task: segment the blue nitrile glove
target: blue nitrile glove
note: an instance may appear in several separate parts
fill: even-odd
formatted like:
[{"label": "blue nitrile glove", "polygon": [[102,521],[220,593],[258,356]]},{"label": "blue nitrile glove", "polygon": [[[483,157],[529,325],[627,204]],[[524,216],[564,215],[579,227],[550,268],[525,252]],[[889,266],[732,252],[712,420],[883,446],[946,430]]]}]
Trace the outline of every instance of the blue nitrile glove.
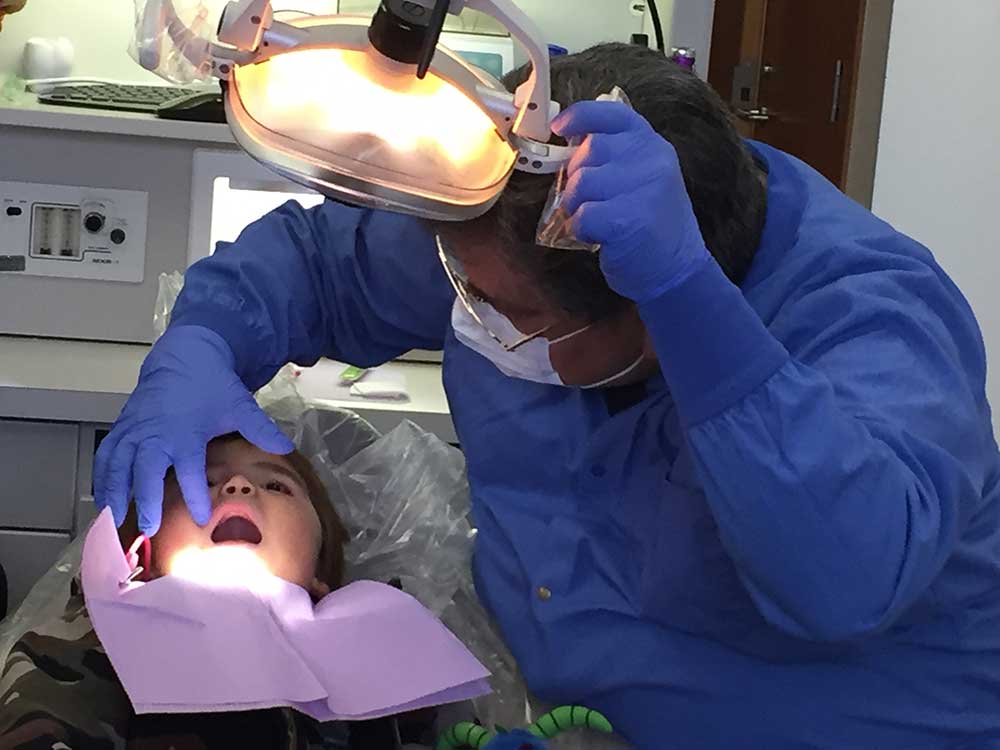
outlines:
[{"label": "blue nitrile glove", "polygon": [[262,411],[234,370],[235,359],[230,348],[218,334],[202,326],[170,327],[151,350],[141,369],[138,383],[109,435],[102,442],[96,456],[94,474],[95,498],[98,508],[110,507],[119,526],[124,521],[130,496],[134,490],[141,532],[154,535],[161,523],[164,479],[169,467],[174,465],[181,492],[195,521],[203,526],[209,520],[212,510],[206,479],[206,444],[217,436],[237,432],[266,452],[283,455],[293,450],[293,444]]},{"label": "blue nitrile glove", "polygon": [[680,165],[674,147],[657,133],[646,119],[622,102],[588,101],[574,104],[556,118],[552,125],[553,132],[568,139],[585,138],[567,168],[568,179],[562,206],[573,218],[573,230],[580,241],[600,245],[600,265],[612,290],[639,303],[648,302],[683,282],[711,258],[706,248],[683,181]]}]

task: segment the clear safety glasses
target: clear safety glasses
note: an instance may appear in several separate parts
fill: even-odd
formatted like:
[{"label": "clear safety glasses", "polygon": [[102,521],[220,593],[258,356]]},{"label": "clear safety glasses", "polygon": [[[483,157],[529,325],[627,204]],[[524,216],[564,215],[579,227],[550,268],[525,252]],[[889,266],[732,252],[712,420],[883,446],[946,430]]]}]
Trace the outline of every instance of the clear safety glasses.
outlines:
[{"label": "clear safety glasses", "polygon": [[[511,322],[510,327],[516,334],[497,330],[498,326],[492,325],[488,322],[502,315],[478,294],[471,283],[462,263],[438,234],[436,240],[439,258],[458,299],[469,314],[502,348],[509,352],[514,352],[528,343],[544,336],[554,328],[556,324],[551,324],[532,333],[522,334]],[[594,324],[588,324],[549,341],[550,346],[566,341],[592,328]]]},{"label": "clear safety glasses", "polygon": [[448,251],[441,237],[437,234],[436,239],[439,257],[447,276],[456,293],[458,299],[473,319],[506,351],[515,351],[529,342],[543,335],[551,329],[551,325],[531,334],[525,334],[518,338],[498,332],[485,322],[484,318],[491,317],[489,313],[490,304],[473,291],[463,265],[456,256]]}]

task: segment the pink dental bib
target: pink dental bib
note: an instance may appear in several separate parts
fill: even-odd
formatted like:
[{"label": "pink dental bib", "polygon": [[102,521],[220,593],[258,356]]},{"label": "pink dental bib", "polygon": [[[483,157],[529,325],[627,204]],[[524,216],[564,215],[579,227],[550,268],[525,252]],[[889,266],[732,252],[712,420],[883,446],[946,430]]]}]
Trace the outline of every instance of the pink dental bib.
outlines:
[{"label": "pink dental bib", "polygon": [[199,713],[291,707],[322,721],[368,719],[471,698],[488,693],[487,671],[433,615],[411,597],[391,587],[368,581],[356,582],[330,594],[314,606],[306,590],[270,575],[253,586],[226,586],[168,576],[146,583],[123,583],[132,571],[118,540],[110,510],[102,512],[85,539],[82,576],[88,611],[98,636],[137,713]]}]

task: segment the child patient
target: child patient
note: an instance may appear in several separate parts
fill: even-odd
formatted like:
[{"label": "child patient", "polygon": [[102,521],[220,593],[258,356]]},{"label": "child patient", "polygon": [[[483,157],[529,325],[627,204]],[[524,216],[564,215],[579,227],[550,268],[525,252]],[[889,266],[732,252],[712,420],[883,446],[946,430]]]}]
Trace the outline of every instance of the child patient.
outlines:
[{"label": "child patient", "polygon": [[[348,747],[344,725],[321,725],[297,712],[281,709],[241,713],[192,715],[135,715],[89,621],[82,594],[76,585],[69,605],[60,619],[25,635],[13,648],[0,676],[0,748],[69,748],[76,750],[127,748],[142,750],[207,750],[211,748],[299,748],[312,750]],[[235,434],[214,439],[208,446],[206,474],[214,511],[204,529],[193,522],[172,472],[165,480],[163,523],[152,541],[151,578],[167,574],[178,553],[187,548],[237,544],[252,547],[274,575],[308,589],[315,601],[342,584],[346,531],[309,461],[299,453],[282,456],[267,454]],[[137,536],[134,507],[120,533],[125,547]]]},{"label": "child patient", "polygon": [[[343,549],[346,533],[325,489],[307,459],[297,452],[284,456],[268,455],[236,434],[213,440],[207,451],[206,478],[212,500],[212,516],[204,528],[197,526],[189,513],[172,472],[165,481],[163,518],[160,530],[152,539],[152,577],[165,576],[181,551],[231,544],[251,547],[274,575],[305,588],[317,601],[341,584],[344,564]],[[128,545],[138,534],[134,505],[121,531],[123,545]]]}]

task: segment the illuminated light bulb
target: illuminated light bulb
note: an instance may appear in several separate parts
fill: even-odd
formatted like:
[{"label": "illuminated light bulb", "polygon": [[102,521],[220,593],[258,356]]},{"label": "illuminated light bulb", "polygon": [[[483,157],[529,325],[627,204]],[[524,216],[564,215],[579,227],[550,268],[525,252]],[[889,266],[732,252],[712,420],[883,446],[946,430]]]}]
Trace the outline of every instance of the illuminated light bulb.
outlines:
[{"label": "illuminated light bulb", "polygon": [[[379,63],[372,52],[323,48],[295,50],[253,65],[237,67],[235,75],[247,114],[270,130],[359,161],[382,163],[386,168],[425,171],[428,158],[440,163],[444,180],[488,184],[503,177],[513,160],[515,151],[498,136],[495,124],[479,105],[458,88],[430,72],[422,81],[411,74],[402,75]],[[377,139],[375,146],[351,139],[358,136]]]},{"label": "illuminated light bulb", "polygon": [[204,586],[214,588],[246,589],[261,594],[276,593],[281,587],[280,581],[271,572],[267,565],[252,549],[233,545],[218,545],[210,548],[188,547],[177,552],[167,565],[168,574]]}]

